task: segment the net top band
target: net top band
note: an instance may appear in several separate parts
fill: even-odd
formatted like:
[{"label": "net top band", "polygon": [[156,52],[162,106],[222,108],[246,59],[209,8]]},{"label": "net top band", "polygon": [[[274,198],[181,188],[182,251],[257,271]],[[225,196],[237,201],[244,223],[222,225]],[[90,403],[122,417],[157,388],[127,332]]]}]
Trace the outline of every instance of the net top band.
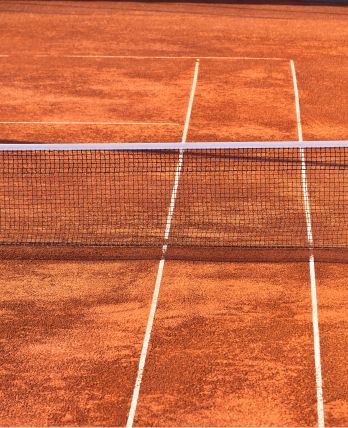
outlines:
[{"label": "net top band", "polygon": [[309,141],[301,142],[297,141],[251,142],[218,142],[162,143],[83,143],[79,144],[73,143],[63,143],[59,144],[55,143],[41,144],[34,143],[18,144],[0,144],[0,151],[80,151],[95,151],[99,150],[108,151],[130,151],[163,150],[178,150],[233,149],[287,149],[310,148],[343,148],[348,147],[348,140],[327,140],[325,141]]}]

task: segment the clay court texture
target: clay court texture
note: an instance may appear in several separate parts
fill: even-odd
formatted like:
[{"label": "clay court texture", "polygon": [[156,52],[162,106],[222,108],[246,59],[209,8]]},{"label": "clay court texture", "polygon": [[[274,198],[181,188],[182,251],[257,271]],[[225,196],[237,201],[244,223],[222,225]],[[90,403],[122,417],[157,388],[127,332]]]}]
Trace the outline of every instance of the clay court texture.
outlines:
[{"label": "clay court texture", "polygon": [[[330,143],[348,139],[348,9],[344,2],[182,2],[0,1],[0,6],[0,145],[83,144],[129,144],[249,142],[266,144],[299,143],[279,160],[267,155],[268,175],[259,165],[260,153],[244,151],[235,161],[233,189],[248,210],[233,233],[214,221],[231,218],[220,204],[229,180],[224,168],[232,159],[212,154],[202,160],[180,149],[167,155],[166,169],[156,175],[145,172],[159,164],[162,154],[146,153],[117,158],[124,186],[115,196],[110,190],[98,199],[94,170],[83,188],[69,181],[69,167],[94,158],[92,152],[15,152],[1,150],[0,221],[0,288],[1,304],[0,333],[0,426],[236,426],[241,427],[348,426],[348,273],[347,269],[348,225],[347,163],[335,165],[329,177],[319,171],[332,162]],[[117,201],[123,208],[124,229],[116,237],[124,243],[114,248],[115,235],[92,234],[94,220],[112,219],[112,213],[89,207],[90,194],[101,208]],[[42,164],[46,175],[41,185],[56,195],[55,205],[42,201],[33,181],[25,181],[27,172],[36,171]],[[74,223],[75,210],[69,208],[79,196],[92,219],[91,223]],[[324,152],[300,147],[308,141],[327,141]],[[264,215],[250,213],[247,207],[266,200]],[[35,214],[47,211],[52,216],[43,225]],[[341,211],[332,211],[337,193],[342,198]],[[322,254],[316,246],[326,244],[334,236],[331,247]],[[69,245],[77,236],[85,242],[78,246]],[[45,245],[45,239],[60,241],[58,246]],[[296,203],[296,216],[286,215]],[[284,248],[288,242],[296,242],[295,248]],[[13,193],[7,194],[10,176]],[[68,198],[57,189],[68,189]]]}]

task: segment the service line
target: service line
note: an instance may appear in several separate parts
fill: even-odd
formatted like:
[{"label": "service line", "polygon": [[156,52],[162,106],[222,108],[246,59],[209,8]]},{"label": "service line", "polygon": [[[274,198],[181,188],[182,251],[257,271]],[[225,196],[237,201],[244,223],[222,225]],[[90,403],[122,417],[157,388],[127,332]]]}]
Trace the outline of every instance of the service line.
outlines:
[{"label": "service line", "polygon": [[133,125],[150,126],[179,126],[179,123],[171,122],[121,122],[123,121],[117,122],[85,122],[63,121],[0,121],[0,125],[19,125],[17,124],[26,125],[55,125],[59,126],[64,125],[77,125],[82,126],[86,125],[103,126],[110,126],[125,125],[129,126]]},{"label": "service line", "polygon": [[[36,54],[35,57],[40,57],[45,58],[45,57],[68,58],[82,58],[99,59],[97,58],[106,59],[141,59],[168,59],[172,60],[197,59],[198,56],[178,56],[174,55],[172,56],[168,55],[158,56],[136,55],[85,55],[81,54],[71,55],[62,55]],[[281,61],[288,61],[288,58],[268,57],[260,57],[238,56],[199,56],[199,60],[250,60]]]}]

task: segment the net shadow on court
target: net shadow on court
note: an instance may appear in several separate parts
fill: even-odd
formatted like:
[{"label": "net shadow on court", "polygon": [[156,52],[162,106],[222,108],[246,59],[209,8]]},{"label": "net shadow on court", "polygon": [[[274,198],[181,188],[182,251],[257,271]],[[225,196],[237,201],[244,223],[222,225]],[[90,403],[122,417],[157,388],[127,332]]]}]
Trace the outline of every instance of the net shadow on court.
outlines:
[{"label": "net shadow on court", "polygon": [[[309,256],[314,255],[317,262],[338,263],[348,263],[348,249],[304,249],[282,248],[258,248],[186,247],[168,247],[165,257],[166,260],[172,260],[194,262],[245,262],[276,263],[299,262],[308,262]],[[9,246],[0,246],[0,260],[36,260],[77,261],[90,261],[99,262],[117,260],[154,260],[158,261],[163,258],[162,246],[142,247],[129,247],[57,246],[34,245],[18,246],[7,245]]]}]

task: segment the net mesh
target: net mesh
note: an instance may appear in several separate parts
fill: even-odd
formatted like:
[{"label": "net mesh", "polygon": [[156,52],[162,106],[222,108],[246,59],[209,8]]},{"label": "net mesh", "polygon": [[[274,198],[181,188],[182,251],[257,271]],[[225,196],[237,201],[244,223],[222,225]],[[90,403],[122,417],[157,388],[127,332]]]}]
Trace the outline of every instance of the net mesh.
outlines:
[{"label": "net mesh", "polygon": [[[305,248],[309,246],[308,232],[311,228],[314,248],[348,248],[348,147],[312,146],[304,147],[305,163],[301,159],[299,147],[236,147],[232,144],[219,147],[198,145],[180,150],[178,145],[149,148],[106,149],[95,145],[81,149],[65,145],[58,149],[31,147],[0,150],[0,245],[23,244],[99,246],[175,246],[277,248]],[[306,207],[304,201],[306,196],[310,204]]]}]

